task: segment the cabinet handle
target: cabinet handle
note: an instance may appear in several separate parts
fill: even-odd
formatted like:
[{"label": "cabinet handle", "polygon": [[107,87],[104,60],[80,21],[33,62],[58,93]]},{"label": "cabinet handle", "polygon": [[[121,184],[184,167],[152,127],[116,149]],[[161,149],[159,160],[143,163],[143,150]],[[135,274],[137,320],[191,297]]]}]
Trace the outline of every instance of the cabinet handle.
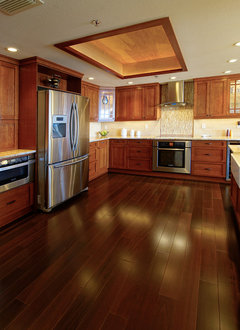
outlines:
[{"label": "cabinet handle", "polygon": [[210,156],[212,155],[208,153],[206,153],[203,155]]},{"label": "cabinet handle", "polygon": [[138,149],[137,153],[141,153],[140,149],[139,151]]},{"label": "cabinet handle", "polygon": [[12,201],[6,203],[6,205],[10,205],[16,202],[16,200],[12,200]]},{"label": "cabinet handle", "polygon": [[136,163],[136,165],[141,165],[141,163]]},{"label": "cabinet handle", "polygon": [[208,145],[212,145],[212,142],[208,142],[207,144],[207,142],[204,144]]},{"label": "cabinet handle", "polygon": [[210,171],[212,169],[210,168],[205,168],[205,170]]}]

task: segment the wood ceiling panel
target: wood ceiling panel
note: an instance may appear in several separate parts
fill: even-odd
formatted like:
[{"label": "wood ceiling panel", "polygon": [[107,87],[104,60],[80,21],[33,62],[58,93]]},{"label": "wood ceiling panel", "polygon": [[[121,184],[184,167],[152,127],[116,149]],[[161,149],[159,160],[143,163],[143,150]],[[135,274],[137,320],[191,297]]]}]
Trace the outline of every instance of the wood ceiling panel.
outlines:
[{"label": "wood ceiling panel", "polygon": [[186,71],[187,69],[179,46],[170,22],[169,17],[160,19],[127,27],[81,38],[57,44],[55,46],[77,57],[112,73],[122,79],[131,77],[135,77],[173,72]]}]

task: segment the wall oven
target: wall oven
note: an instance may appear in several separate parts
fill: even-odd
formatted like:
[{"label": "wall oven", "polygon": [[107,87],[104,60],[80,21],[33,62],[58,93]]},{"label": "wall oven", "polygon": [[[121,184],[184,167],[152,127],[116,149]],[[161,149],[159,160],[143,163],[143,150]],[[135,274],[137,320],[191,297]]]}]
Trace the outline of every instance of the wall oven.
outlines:
[{"label": "wall oven", "polygon": [[9,159],[0,160],[0,193],[19,186],[30,182],[34,180],[34,165],[35,161],[34,159],[34,155],[29,155],[27,156],[17,157]]},{"label": "wall oven", "polygon": [[172,141],[154,140],[153,143],[153,170],[156,171],[168,172],[181,173],[190,174],[191,170],[191,141]]}]

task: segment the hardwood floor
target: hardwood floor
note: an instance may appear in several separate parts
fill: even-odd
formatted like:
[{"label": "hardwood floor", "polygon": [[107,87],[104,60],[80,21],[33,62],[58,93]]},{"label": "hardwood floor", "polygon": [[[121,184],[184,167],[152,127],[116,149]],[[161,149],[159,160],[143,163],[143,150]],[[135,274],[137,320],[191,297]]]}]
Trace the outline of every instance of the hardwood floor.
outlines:
[{"label": "hardwood floor", "polygon": [[89,184],[89,191],[57,208],[50,214],[38,214],[32,215],[0,231],[0,329],[93,329],[116,330],[120,329],[195,330],[240,330],[240,281],[240,254],[229,193],[230,186],[216,184],[115,174],[110,174],[97,179]]}]

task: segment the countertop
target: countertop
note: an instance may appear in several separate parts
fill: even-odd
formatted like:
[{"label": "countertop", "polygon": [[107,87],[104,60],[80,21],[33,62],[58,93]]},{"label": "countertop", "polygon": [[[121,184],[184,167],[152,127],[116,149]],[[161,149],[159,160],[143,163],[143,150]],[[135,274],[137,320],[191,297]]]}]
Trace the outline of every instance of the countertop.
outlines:
[{"label": "countertop", "polygon": [[15,150],[11,150],[0,152],[0,160],[2,160],[15,157],[28,155],[34,153],[36,153],[36,150],[22,149],[13,149]]},{"label": "countertop", "polygon": [[214,136],[208,137],[210,136],[205,137],[197,136],[192,137],[190,136],[176,136],[172,137],[166,136],[148,136],[134,137],[126,136],[128,137],[116,136],[110,136],[108,137],[98,137],[100,138],[94,137],[90,137],[90,142],[95,142],[103,140],[114,139],[142,139],[161,140],[183,140],[181,141],[188,140],[213,140],[232,141],[240,141],[240,137],[230,137],[222,136],[216,137],[218,136]]}]

